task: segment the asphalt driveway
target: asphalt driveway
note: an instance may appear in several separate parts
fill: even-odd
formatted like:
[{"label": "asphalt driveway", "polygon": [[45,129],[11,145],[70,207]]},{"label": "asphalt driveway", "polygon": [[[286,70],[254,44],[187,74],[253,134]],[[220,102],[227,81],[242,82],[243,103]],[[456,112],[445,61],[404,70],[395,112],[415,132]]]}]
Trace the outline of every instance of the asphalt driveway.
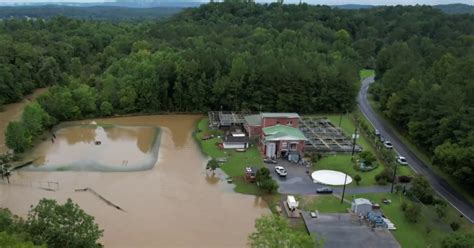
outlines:
[{"label": "asphalt driveway", "polygon": [[373,229],[368,226],[356,216],[352,214],[319,214],[318,218],[311,218],[308,213],[303,211],[302,216],[308,231],[315,234],[318,237],[322,237],[324,240],[323,248],[330,248],[351,247],[356,248],[377,248],[381,247],[388,248],[400,248],[400,246],[388,229]]},{"label": "asphalt driveway", "polygon": [[[326,187],[326,185],[314,183],[311,177],[311,174],[313,170],[302,165],[299,165],[280,159],[277,164],[265,164],[270,171],[271,177],[277,182],[279,186],[278,192],[282,194],[301,194],[303,195],[316,194],[316,189],[320,187]],[[350,187],[346,188],[346,193],[351,194],[371,193],[375,193],[390,192],[391,187],[388,185],[386,186],[380,186],[358,187]],[[274,167],[277,165],[283,166],[286,169],[288,173],[287,177],[281,177],[275,172]],[[334,193],[342,193],[344,187],[331,187]]]}]

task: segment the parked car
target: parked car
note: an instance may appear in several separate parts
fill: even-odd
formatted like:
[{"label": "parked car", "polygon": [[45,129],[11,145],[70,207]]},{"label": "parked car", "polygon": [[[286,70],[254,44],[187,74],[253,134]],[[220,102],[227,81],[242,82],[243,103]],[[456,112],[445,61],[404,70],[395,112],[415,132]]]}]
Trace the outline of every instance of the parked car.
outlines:
[{"label": "parked car", "polygon": [[321,194],[332,194],[333,192],[332,188],[328,187],[319,187],[321,188],[317,188],[316,193]]},{"label": "parked car", "polygon": [[379,130],[377,129],[376,128],[374,132],[376,136],[381,136],[381,134]]},{"label": "parked car", "polygon": [[399,164],[403,165],[407,165],[408,163],[405,157],[399,155],[396,160]]},{"label": "parked car", "polygon": [[383,142],[383,145],[386,147],[384,148],[390,149],[394,148],[393,147],[392,143],[389,141],[387,140]]},{"label": "parked car", "polygon": [[310,212],[310,217],[313,218],[317,218],[318,217],[318,213],[316,212]]},{"label": "parked car", "polygon": [[285,177],[287,176],[287,172],[285,168],[281,166],[275,166],[275,172],[281,177]]},{"label": "parked car", "polygon": [[277,160],[276,159],[266,158],[262,161],[264,161],[264,163],[277,164]]},{"label": "parked car", "polygon": [[385,139],[381,134],[379,137],[380,142],[382,142],[382,144],[385,140]]}]

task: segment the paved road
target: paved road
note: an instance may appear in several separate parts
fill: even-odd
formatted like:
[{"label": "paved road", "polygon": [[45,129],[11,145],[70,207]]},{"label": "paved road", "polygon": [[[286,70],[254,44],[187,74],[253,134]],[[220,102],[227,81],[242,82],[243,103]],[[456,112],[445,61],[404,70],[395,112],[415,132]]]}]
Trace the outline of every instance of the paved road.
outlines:
[{"label": "paved road", "polygon": [[460,194],[455,191],[447,182],[432,171],[432,169],[416,156],[394,133],[381,117],[380,118],[370,105],[367,98],[367,92],[370,84],[374,82],[374,77],[370,77],[363,80],[361,89],[358,95],[358,102],[360,110],[381,134],[384,138],[391,141],[394,147],[400,155],[406,157],[410,167],[418,173],[424,175],[431,184],[434,189],[455,208],[474,224],[474,205],[470,203]]}]

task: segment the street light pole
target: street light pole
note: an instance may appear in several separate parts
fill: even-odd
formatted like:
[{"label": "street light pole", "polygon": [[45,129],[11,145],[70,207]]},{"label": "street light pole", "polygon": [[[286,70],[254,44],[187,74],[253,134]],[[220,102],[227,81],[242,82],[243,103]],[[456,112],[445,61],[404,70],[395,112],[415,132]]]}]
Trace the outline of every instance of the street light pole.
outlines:
[{"label": "street light pole", "polygon": [[351,156],[353,157],[355,152],[355,148],[357,136],[358,134],[357,135],[358,130],[356,126],[355,131],[355,132],[353,136],[353,143],[352,152]]},{"label": "street light pole", "polygon": [[391,188],[391,194],[393,194],[393,191],[396,178],[396,174],[398,165],[398,163],[396,163],[395,166],[393,177]]},{"label": "street light pole", "polygon": [[343,188],[342,196],[341,200],[341,204],[343,204],[344,197],[345,193],[346,185],[347,177],[347,173],[345,173],[345,178]]}]

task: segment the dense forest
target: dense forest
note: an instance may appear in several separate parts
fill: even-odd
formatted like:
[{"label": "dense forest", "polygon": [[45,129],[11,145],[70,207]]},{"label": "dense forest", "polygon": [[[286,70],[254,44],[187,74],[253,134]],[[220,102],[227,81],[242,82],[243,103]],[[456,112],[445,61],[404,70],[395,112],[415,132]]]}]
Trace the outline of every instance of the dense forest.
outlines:
[{"label": "dense forest", "polygon": [[50,90],[26,111],[30,116],[9,126],[10,146],[20,151],[28,147],[42,129],[59,121],[136,112],[201,112],[213,109],[262,111],[295,111],[303,113],[352,111],[356,107],[355,98],[359,85],[358,71],[363,68],[375,68],[378,80],[372,91],[382,110],[408,132],[412,139],[434,155],[434,162],[459,180],[474,185],[474,138],[473,107],[474,23],[474,15],[447,15],[429,6],[404,7],[400,6],[353,10],[336,9],[324,6],[240,3],[233,2],[213,3],[186,10],[164,21],[119,22],[80,20],[58,17],[46,20],[5,20],[0,22],[0,102],[7,103],[17,101],[35,88],[50,86]]}]

